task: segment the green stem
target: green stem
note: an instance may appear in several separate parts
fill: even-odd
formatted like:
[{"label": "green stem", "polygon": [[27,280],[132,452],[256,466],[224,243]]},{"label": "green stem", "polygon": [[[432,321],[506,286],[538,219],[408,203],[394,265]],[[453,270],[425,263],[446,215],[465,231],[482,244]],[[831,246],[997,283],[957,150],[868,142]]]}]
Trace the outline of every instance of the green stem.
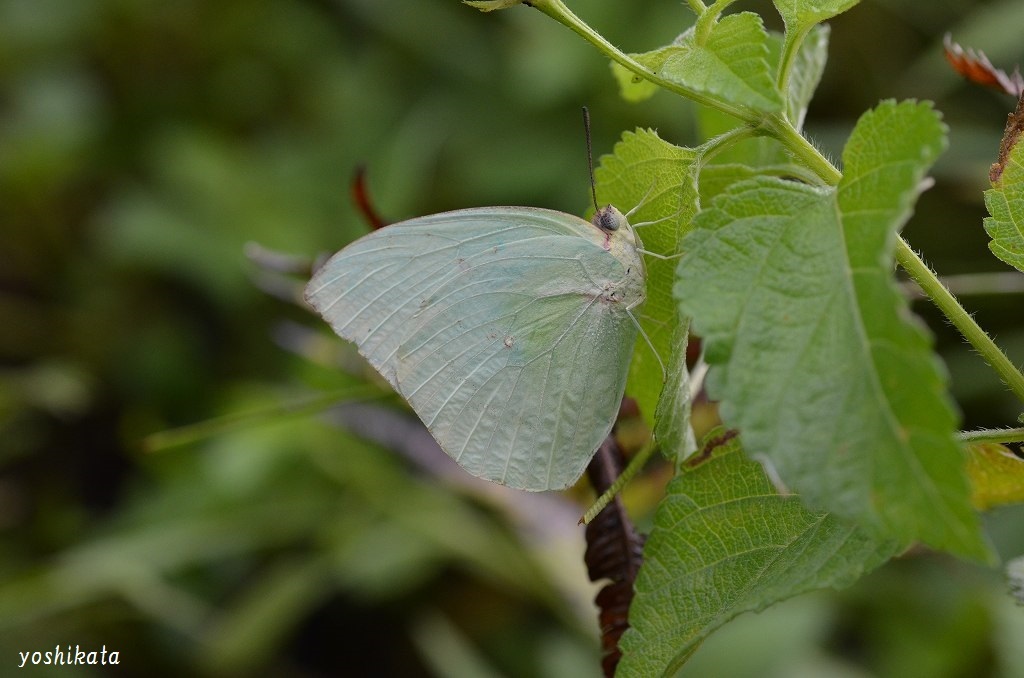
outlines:
[{"label": "green stem", "polygon": [[959,303],[953,295],[939,280],[935,274],[901,237],[897,239],[896,258],[898,262],[924,292],[983,358],[997,373],[1015,395],[1024,403],[1024,376],[987,334],[974,320]]},{"label": "green stem", "polygon": [[[941,280],[944,286],[957,296],[1008,295],[1024,295],[1024,277],[1015,271],[1002,272],[977,273],[942,276]],[[925,295],[914,285],[909,283],[904,291],[912,298],[921,298]]]},{"label": "green stem", "polygon": [[813,24],[808,24],[803,30],[798,33],[787,30],[780,61],[780,65],[777,80],[778,91],[784,93],[789,93],[789,83],[793,64],[803,42],[813,26]]},{"label": "green stem", "polygon": [[768,134],[776,138],[800,161],[829,185],[837,185],[842,177],[841,172],[824,157],[783,115],[773,114],[765,119],[761,124],[761,128]]},{"label": "green stem", "polygon": [[596,47],[610,58],[632,72],[664,89],[688,98],[706,106],[719,110],[748,124],[758,124],[760,116],[744,106],[735,106],[709,96],[662,77],[618,49],[569,10],[561,0],[532,0],[529,4],[572,30]]},{"label": "green stem", "polygon": [[580,524],[588,524],[613,500],[615,496],[644,466],[658,447],[653,444],[649,444],[635,456],[607,490],[598,497],[580,520]]},{"label": "green stem", "polygon": [[695,149],[700,162],[705,163],[718,154],[732,147],[741,141],[758,135],[758,131],[753,128],[748,126],[739,126],[731,129],[708,140]]},{"label": "green stem", "polygon": [[973,431],[965,431],[960,433],[958,437],[962,442],[969,443],[1017,443],[1024,442],[1024,426],[1019,428],[999,429],[992,429]]}]

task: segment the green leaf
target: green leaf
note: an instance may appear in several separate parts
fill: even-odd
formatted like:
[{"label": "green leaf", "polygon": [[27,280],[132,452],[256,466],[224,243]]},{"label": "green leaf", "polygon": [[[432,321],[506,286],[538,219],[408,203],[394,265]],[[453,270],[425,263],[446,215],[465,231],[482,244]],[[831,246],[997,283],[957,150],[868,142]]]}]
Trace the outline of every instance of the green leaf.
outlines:
[{"label": "green leaf", "polygon": [[772,0],[787,27],[787,32],[801,33],[814,25],[844,12],[858,4],[859,0]]},{"label": "green leaf", "polygon": [[636,594],[630,610],[630,628],[620,641],[624,653],[617,676],[648,676],[671,675],[712,631],[742,612],[760,610],[789,597],[815,589],[845,587],[898,552],[896,541],[879,541],[827,514],[810,512],[796,496],[779,494],[760,465],[745,458],[735,438],[685,464],[682,472],[670,484],[656,514],[653,529],[644,550],[644,562],[636,582]]},{"label": "green leaf", "polygon": [[1006,263],[1024,273],[1024,145],[1015,141],[1003,165],[1002,172],[993,184],[993,188],[985,192],[985,204],[991,216],[984,219],[984,228],[992,239],[988,246],[993,254]]},{"label": "green leaf", "polygon": [[776,112],[782,109],[783,102],[775,86],[768,60],[768,36],[758,15],[748,12],[743,12],[724,17],[713,28],[706,42],[698,45],[693,28],[685,32],[671,45],[643,54],[633,55],[634,59],[666,79],[733,105],[740,105],[764,112]]},{"label": "green leaf", "polygon": [[[789,118],[799,130],[827,60],[828,39],[829,31],[825,25],[813,28],[801,45],[792,64],[787,93],[787,108]],[[780,142],[773,137],[759,136],[742,142],[718,154],[711,160],[712,164],[740,163],[755,167],[781,164],[789,161],[790,156]],[[698,125],[701,138],[708,139],[731,130],[742,124],[737,119],[713,108],[702,106],[698,109]],[[769,33],[767,42],[769,67],[773,73],[778,69],[783,45],[783,37],[776,33]]]},{"label": "green leaf", "polygon": [[610,62],[612,73],[619,86],[620,95],[626,102],[637,103],[643,101],[651,97],[660,89],[658,85],[640,76],[616,62]]},{"label": "green leaf", "polygon": [[970,504],[962,451],[955,437],[956,418],[944,388],[944,374],[930,350],[930,338],[912,317],[892,280],[895,233],[909,216],[925,172],[945,146],[944,126],[928,104],[886,102],[861,117],[844,151],[845,174],[837,190],[763,177],[733,185],[699,214],[679,265],[676,292],[683,313],[693,315],[695,331],[706,339],[706,359],[713,366],[707,384],[710,397],[722,401],[721,415],[729,425],[740,429],[750,452],[767,455],[780,477],[810,504],[866,526],[878,536],[917,541],[975,558],[989,555]]},{"label": "green leaf", "polygon": [[979,510],[986,510],[999,506],[1024,502],[1024,461],[1004,445],[993,443],[981,443],[967,445],[968,462],[967,469],[972,489],[972,503]]},{"label": "green leaf", "polygon": [[[633,224],[666,220],[640,227],[637,231],[645,250],[665,256],[679,254],[683,237],[689,230],[698,205],[696,178],[698,153],[663,141],[654,131],[638,129],[634,132],[625,132],[611,154],[602,157],[595,173],[599,201],[615,205],[623,211],[637,209],[629,218]],[[679,435],[687,428],[677,421],[660,423],[664,417],[656,414],[663,385],[661,365],[675,368],[675,373],[668,376],[672,386],[665,391],[674,395],[661,408],[674,419],[685,419],[689,404],[680,400],[681,380],[685,381],[685,365],[674,357],[685,350],[688,325],[680,314],[671,292],[675,276],[675,262],[647,256],[645,260],[647,275],[647,298],[637,316],[644,331],[659,354],[656,358],[642,336],[636,342],[625,393],[637,401],[648,422],[655,422],[655,430],[667,454],[673,454],[683,442]]]}]

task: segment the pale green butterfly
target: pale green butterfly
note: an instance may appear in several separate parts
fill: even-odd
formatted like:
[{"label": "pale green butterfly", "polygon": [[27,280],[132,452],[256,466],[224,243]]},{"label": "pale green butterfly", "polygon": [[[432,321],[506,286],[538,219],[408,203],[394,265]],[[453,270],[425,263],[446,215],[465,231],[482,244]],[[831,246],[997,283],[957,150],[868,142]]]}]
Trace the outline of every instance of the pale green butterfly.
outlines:
[{"label": "pale green butterfly", "polygon": [[591,222],[558,211],[521,207],[473,208],[415,218],[379,229],[339,251],[315,273],[304,295],[338,335],[355,343],[359,351],[411,406],[446,453],[471,474],[512,487],[534,491],[566,488],[578,479],[614,423],[624,390],[630,361],[639,326],[632,312],[645,300],[645,273],[639,238],[620,210],[609,205],[597,211]]}]

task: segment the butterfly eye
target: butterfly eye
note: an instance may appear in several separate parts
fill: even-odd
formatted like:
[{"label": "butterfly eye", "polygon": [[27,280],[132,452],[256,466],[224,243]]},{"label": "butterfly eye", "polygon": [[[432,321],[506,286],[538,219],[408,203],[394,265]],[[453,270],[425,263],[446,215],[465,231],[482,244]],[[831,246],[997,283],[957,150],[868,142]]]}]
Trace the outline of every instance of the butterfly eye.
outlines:
[{"label": "butterfly eye", "polygon": [[619,225],[617,220],[612,213],[606,213],[602,218],[602,226],[605,230],[612,231],[618,230]]},{"label": "butterfly eye", "polygon": [[610,206],[606,206],[596,212],[593,218],[592,223],[605,232],[614,232],[618,230],[620,225],[621,217],[614,208]]}]

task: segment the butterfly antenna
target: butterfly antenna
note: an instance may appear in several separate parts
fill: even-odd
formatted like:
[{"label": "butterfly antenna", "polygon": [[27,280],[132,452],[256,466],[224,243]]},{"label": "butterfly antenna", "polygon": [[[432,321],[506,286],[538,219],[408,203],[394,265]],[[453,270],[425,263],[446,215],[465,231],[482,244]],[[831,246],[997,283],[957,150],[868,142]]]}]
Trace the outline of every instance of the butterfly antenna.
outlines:
[{"label": "butterfly antenna", "polygon": [[596,196],[596,186],[592,154],[592,148],[590,118],[588,108],[583,105],[582,110],[586,143],[589,174],[593,201],[595,210],[598,210],[599,208]]}]

